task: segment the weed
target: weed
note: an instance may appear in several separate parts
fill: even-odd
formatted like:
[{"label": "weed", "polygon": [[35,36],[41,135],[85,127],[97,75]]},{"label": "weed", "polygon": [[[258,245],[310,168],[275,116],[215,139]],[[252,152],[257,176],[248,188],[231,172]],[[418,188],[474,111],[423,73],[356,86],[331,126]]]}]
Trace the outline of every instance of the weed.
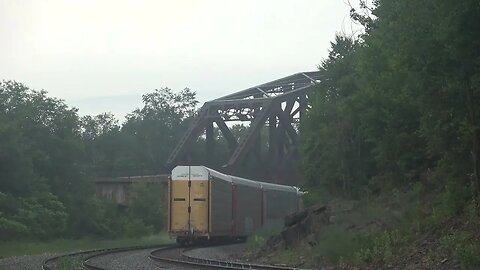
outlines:
[{"label": "weed", "polygon": [[460,231],[449,235],[444,236],[440,239],[440,243],[443,250],[448,254],[454,257],[459,260],[462,269],[478,269],[480,266],[480,259],[477,255],[480,253],[480,249],[476,242],[472,240],[472,235],[465,231]]},{"label": "weed", "polygon": [[325,231],[320,241],[316,242],[311,248],[312,256],[317,261],[321,261],[325,259],[331,262],[338,262],[342,256],[347,256],[345,255],[351,254],[360,247],[359,237],[354,231],[350,230],[343,226],[329,226]]},{"label": "weed", "polygon": [[253,252],[257,252],[263,249],[266,245],[267,240],[271,237],[279,234],[279,231],[275,230],[270,230],[264,229],[266,230],[260,230],[258,231],[254,234],[248,237],[247,242],[247,249]]},{"label": "weed", "polygon": [[[436,201],[432,207],[432,211],[431,215],[423,219],[422,221],[426,228],[435,228],[442,225],[445,221],[458,214],[462,212],[469,204],[470,197],[469,192],[469,187],[457,185],[453,183],[451,179],[445,186],[443,191],[436,197]],[[466,209],[468,212],[468,208]]]},{"label": "weed", "polygon": [[282,250],[278,252],[277,259],[282,262],[288,264],[294,262],[298,259],[298,254],[294,251],[290,249],[282,249]]},{"label": "weed", "polygon": [[266,240],[264,236],[260,235],[252,235],[254,236],[250,236],[247,241],[247,249],[253,252],[256,252],[260,250],[265,247]]},{"label": "weed", "polygon": [[362,263],[381,262],[385,264],[391,264],[394,260],[394,251],[397,251],[402,245],[406,243],[407,238],[403,235],[397,230],[391,231],[385,231],[373,239],[373,244],[369,247],[363,248],[356,252],[354,256],[354,260],[358,263]]},{"label": "weed", "polygon": [[471,227],[474,228],[478,228],[480,225],[480,209],[478,199],[477,197],[473,197],[471,201],[466,207],[466,213]]},{"label": "weed", "polygon": [[58,270],[71,270],[76,269],[76,265],[72,257],[66,256],[67,257],[63,257],[59,258],[56,265]]}]

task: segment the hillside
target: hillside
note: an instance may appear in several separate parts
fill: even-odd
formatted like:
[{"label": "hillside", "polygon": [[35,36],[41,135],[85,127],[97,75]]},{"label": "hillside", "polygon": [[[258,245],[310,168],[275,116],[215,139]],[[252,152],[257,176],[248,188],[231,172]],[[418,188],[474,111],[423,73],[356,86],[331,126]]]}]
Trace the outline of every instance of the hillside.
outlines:
[{"label": "hillside", "polygon": [[[422,195],[410,193],[398,193],[368,201],[333,201],[327,205],[315,205],[286,218],[284,227],[280,233],[256,235],[249,243],[250,251],[246,256],[248,260],[261,262],[267,264],[284,264],[302,268],[323,269],[477,269],[480,263],[477,255],[480,251],[478,244],[480,219],[473,208],[473,204],[469,205],[464,213],[460,213],[448,215],[440,204],[433,207]],[[434,208],[438,213],[431,213]]]},{"label": "hillside", "polygon": [[[311,106],[300,126],[302,134],[301,168],[304,178],[303,188],[307,191],[304,200],[306,205],[327,206],[328,214],[319,225],[297,224],[271,239],[259,235],[252,244],[264,257],[304,266],[355,269],[393,268],[398,269],[476,269],[480,268],[479,251],[479,231],[480,111],[480,13],[479,1],[387,1],[379,0],[369,4],[363,1],[361,10],[352,10],[350,15],[358,23],[364,26],[365,32],[357,37],[338,36],[332,44],[329,56],[318,66],[323,79],[312,98]],[[298,235],[299,239],[291,242],[292,235]]]}]

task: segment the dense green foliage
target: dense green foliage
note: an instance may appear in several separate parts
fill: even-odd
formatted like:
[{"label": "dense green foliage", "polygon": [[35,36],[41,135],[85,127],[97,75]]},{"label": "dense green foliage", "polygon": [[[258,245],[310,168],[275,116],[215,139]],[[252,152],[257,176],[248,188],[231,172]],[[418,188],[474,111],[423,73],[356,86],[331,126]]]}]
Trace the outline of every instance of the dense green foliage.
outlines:
[{"label": "dense green foliage", "polygon": [[[376,0],[370,8],[361,0],[362,11],[352,9],[351,17],[365,27],[365,33],[356,38],[338,36],[332,44],[329,56],[319,66],[322,79],[311,100],[311,106],[301,124],[302,138],[302,165],[305,181],[307,203],[316,203],[338,197],[378,205],[374,221],[380,220],[389,230],[374,230],[366,234],[352,230],[352,226],[362,227],[368,215],[359,217],[344,228],[340,221],[328,230],[339,229],[342,237],[333,237],[343,243],[334,258],[353,258],[359,263],[373,264],[374,268],[405,263],[401,258],[409,255],[407,250],[430,249],[423,259],[425,267],[434,267],[448,255],[462,269],[478,269],[480,262],[475,255],[480,249],[478,228],[480,184],[479,180],[480,164],[480,49],[480,3],[474,0],[458,1],[412,0],[396,1]],[[311,248],[327,258],[334,248],[327,235],[321,243]],[[426,247],[419,247],[415,240],[421,234],[430,235]],[[339,217],[353,214],[338,213]],[[406,194],[397,198],[396,194]]]},{"label": "dense green foliage", "polygon": [[366,26],[367,32],[357,39],[339,37],[333,42],[329,57],[319,65],[323,78],[315,94],[306,119],[302,124],[303,142],[303,161],[308,187],[327,190],[335,194],[358,195],[393,185],[400,186],[407,183],[430,180],[445,182],[453,181],[459,186],[472,185],[474,192],[478,193],[478,169],[480,131],[478,115],[480,108],[480,55],[478,34],[480,30],[480,7],[477,1],[406,1],[375,1],[372,18],[366,18],[352,10],[353,17]]},{"label": "dense green foliage", "polygon": [[82,121],[82,139],[85,145],[88,159],[89,169],[97,175],[110,176],[144,175],[149,174],[168,173],[168,168],[164,167],[168,156],[187,126],[189,121],[194,114],[198,103],[194,92],[187,88],[175,94],[168,88],[162,88],[148,94],[143,95],[144,106],[127,115],[127,121],[121,126],[112,114],[107,113],[94,116],[83,116]]},{"label": "dense green foliage", "polygon": [[[75,108],[70,108],[61,100],[48,97],[45,91],[35,91],[18,82],[6,81],[0,83],[0,240],[27,239],[44,239],[60,237],[78,237],[91,236],[100,237],[137,236],[164,230],[166,215],[162,188],[158,185],[135,185],[130,192],[129,207],[124,208],[95,197],[93,180],[98,177],[109,177],[168,173],[170,168],[166,168],[166,160],[196,112],[198,103],[195,92],[187,88],[177,93],[168,88],[157,89],[143,96],[144,105],[127,115],[125,122],[121,124],[111,113],[79,117]],[[209,166],[222,166],[229,154],[228,145],[218,129],[214,129],[215,143],[215,153],[209,155]],[[193,147],[192,163],[206,155],[202,142]],[[246,130],[243,125],[232,126],[232,132],[237,138]],[[202,135],[198,140],[205,141]]]},{"label": "dense green foliage", "polygon": [[45,91],[35,91],[20,83],[5,80],[0,85],[0,240],[19,239],[95,236],[101,237],[138,236],[164,229],[165,216],[163,192],[160,186],[145,187],[141,185],[132,189],[130,199],[131,207],[124,209],[112,203],[94,197],[93,178],[103,176],[121,176],[166,173],[165,161],[196,109],[195,93],[187,88],[176,94],[166,87],[143,96],[144,106],[129,114],[126,122],[120,125],[112,114],[106,113],[95,116],[79,117],[75,108],[70,108],[61,100],[48,97]]}]

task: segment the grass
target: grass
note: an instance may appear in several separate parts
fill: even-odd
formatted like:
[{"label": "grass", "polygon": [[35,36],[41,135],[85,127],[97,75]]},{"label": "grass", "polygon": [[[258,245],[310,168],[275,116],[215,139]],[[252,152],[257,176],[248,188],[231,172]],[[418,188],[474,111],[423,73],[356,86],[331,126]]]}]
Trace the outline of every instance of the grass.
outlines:
[{"label": "grass", "polygon": [[265,255],[276,262],[295,265],[300,264],[306,267],[317,268],[330,265],[338,265],[344,263],[357,264],[372,260],[372,257],[387,264],[393,261],[394,253],[404,246],[410,235],[404,235],[405,230],[409,232],[411,227],[415,227],[412,222],[418,220],[419,196],[422,187],[416,186],[411,191],[403,192],[396,190],[361,200],[350,200],[337,198],[329,202],[333,216],[333,223],[327,226],[309,227],[315,231],[295,247],[284,247],[271,249],[265,248],[268,237],[261,234],[249,238],[248,246],[251,252],[266,250]]},{"label": "grass", "polygon": [[480,249],[479,239],[480,217],[480,205],[477,198],[468,200],[468,193],[456,190],[437,188],[433,193],[431,189],[425,189],[422,184],[416,183],[409,189],[401,191],[395,189],[389,192],[384,192],[373,197],[352,203],[347,200],[340,199],[332,200],[331,205],[333,209],[334,223],[324,227],[317,228],[312,238],[311,235],[297,247],[289,247],[286,253],[292,252],[298,256],[280,256],[278,250],[274,250],[275,255],[269,257],[280,258],[285,257],[285,262],[291,259],[300,258],[305,267],[317,268],[334,266],[342,269],[361,268],[387,268],[393,265],[420,268],[434,268],[446,262],[445,267],[459,267],[463,269],[480,269],[480,260],[478,256]]},{"label": "grass", "polygon": [[108,240],[88,239],[80,239],[76,240],[68,239],[60,239],[42,242],[14,241],[0,241],[0,257],[6,257],[22,255],[32,255],[46,253],[59,253],[83,250],[131,246],[144,245],[152,245],[168,243],[172,241],[169,238],[167,233],[163,232],[162,233],[154,235],[138,238],[124,238]]}]

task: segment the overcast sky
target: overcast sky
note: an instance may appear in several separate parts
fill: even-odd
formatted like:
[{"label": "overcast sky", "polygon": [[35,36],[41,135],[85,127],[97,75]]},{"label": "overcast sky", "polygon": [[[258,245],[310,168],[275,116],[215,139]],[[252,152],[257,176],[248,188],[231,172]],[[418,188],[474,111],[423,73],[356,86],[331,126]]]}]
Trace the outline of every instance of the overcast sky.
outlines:
[{"label": "overcast sky", "polygon": [[63,99],[71,106],[79,107],[81,114],[94,114],[110,110],[120,117],[141,105],[141,95],[161,87],[169,87],[176,91],[189,87],[197,92],[198,98],[202,102],[294,73],[313,70],[327,55],[330,44],[337,32],[350,33],[357,28],[349,19],[349,7],[344,0],[252,0],[230,1],[226,0],[170,1],[125,1],[13,0],[0,0],[0,79],[19,81],[34,89],[46,89],[51,96]]}]

